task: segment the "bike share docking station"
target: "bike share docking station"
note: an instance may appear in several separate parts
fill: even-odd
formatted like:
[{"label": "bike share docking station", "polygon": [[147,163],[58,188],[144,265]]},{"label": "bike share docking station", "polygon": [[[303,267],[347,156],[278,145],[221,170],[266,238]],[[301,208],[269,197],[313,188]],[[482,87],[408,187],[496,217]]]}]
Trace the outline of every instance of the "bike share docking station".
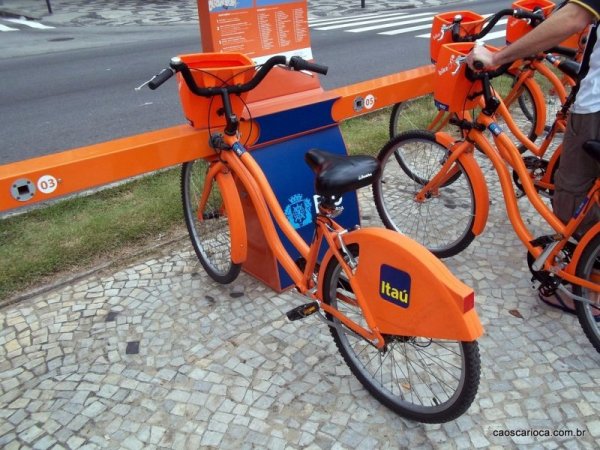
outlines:
[{"label": "bike share docking station", "polygon": [[[287,217],[304,239],[310,242],[314,229],[312,223],[315,213],[313,174],[304,161],[304,154],[313,147],[334,153],[347,154],[339,126],[341,121],[371,112],[433,91],[433,64],[328,91],[324,91],[317,77],[277,68],[270,73],[257,89],[248,94],[241,127],[244,140],[265,173]],[[208,113],[212,116],[219,108],[194,111],[183,104],[190,123],[0,166],[0,213],[46,201],[200,158],[215,156],[208,144],[210,133],[216,131],[218,116],[210,122],[211,130],[206,127]],[[203,52],[244,54],[258,64],[274,54],[299,55],[307,59],[312,59],[308,27],[306,0],[291,2],[284,0],[238,0],[233,7],[228,0],[198,0]],[[243,269],[279,292],[292,284],[268,248],[249,199],[243,205],[248,233],[248,258]],[[357,198],[355,192],[344,195],[344,211],[339,218],[339,223],[348,228],[360,223]],[[297,252],[284,238],[287,250],[293,255]]]}]

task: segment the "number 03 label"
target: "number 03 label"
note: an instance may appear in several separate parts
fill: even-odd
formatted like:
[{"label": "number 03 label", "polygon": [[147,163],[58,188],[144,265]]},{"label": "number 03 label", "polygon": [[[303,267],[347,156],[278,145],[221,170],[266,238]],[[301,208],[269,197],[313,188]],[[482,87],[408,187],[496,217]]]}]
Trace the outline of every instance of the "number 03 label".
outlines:
[{"label": "number 03 label", "polygon": [[47,194],[54,192],[56,189],[58,184],[57,179],[50,175],[44,175],[38,179],[37,183],[37,187],[40,192]]}]

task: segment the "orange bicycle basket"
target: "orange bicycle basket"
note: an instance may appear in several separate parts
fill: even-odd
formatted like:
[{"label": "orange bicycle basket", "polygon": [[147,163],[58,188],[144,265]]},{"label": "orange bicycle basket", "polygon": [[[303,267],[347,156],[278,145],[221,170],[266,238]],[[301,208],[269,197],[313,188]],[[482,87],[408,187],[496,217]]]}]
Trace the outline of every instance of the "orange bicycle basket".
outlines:
[{"label": "orange bicycle basket", "polygon": [[[479,95],[483,90],[481,81],[472,81],[468,80],[465,74],[467,66],[465,59],[476,43],[470,43],[455,43],[445,44],[441,47],[436,65],[434,85],[434,99],[436,107],[440,110],[451,112],[459,112],[473,108],[479,105]],[[494,51],[498,49],[486,45],[487,49]]]},{"label": "orange bicycle basket", "polygon": [[[506,43],[509,44],[515,41],[533,29],[533,28],[527,19],[519,19],[512,17],[508,17],[506,28]],[[555,5],[552,1],[546,0],[519,0],[512,4],[512,9],[521,9],[532,12],[537,8],[541,8],[546,19],[554,9]]]},{"label": "orange bicycle basket", "polygon": [[435,64],[437,59],[440,48],[444,44],[453,42],[451,26],[456,15],[462,16],[459,34],[462,37],[479,33],[482,29],[485,18],[477,13],[466,10],[462,11],[452,11],[436,15],[433,20],[430,36],[430,54],[431,62]]},{"label": "orange bicycle basket", "polygon": [[[242,84],[250,80],[255,73],[253,61],[243,54],[237,53],[200,53],[180,55],[181,60],[189,67],[196,83],[200,87],[215,87],[236,84]],[[207,126],[222,126],[226,123],[224,116],[217,113],[223,107],[221,97],[207,98],[195,95],[191,92],[180,74],[178,72],[178,88],[184,114],[189,123],[195,128],[203,128]],[[233,111],[242,111],[244,106],[243,101],[247,93],[231,97]]]}]

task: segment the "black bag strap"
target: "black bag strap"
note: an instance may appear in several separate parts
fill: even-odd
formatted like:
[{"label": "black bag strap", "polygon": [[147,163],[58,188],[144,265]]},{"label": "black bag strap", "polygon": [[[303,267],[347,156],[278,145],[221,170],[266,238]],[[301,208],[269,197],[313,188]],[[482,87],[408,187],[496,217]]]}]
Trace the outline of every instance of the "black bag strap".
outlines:
[{"label": "black bag strap", "polygon": [[572,89],[567,99],[561,109],[561,113],[566,114],[574,102],[582,80],[589,73],[591,55],[596,44],[598,31],[598,24],[594,23],[591,28],[588,37],[588,41],[585,48],[580,70],[578,74],[577,81],[575,85]]}]

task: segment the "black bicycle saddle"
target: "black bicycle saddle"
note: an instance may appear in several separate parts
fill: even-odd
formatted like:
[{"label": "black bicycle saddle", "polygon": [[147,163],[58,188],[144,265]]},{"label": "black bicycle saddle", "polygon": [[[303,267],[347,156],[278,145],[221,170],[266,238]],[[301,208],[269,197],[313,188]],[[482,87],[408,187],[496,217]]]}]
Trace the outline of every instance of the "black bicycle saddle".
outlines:
[{"label": "black bicycle saddle", "polygon": [[340,196],[345,193],[370,185],[380,170],[380,165],[378,160],[372,156],[362,155],[348,156],[336,154],[317,149],[311,149],[305,155],[305,160],[310,167],[316,174],[315,185],[315,190],[318,195],[327,196]]}]

